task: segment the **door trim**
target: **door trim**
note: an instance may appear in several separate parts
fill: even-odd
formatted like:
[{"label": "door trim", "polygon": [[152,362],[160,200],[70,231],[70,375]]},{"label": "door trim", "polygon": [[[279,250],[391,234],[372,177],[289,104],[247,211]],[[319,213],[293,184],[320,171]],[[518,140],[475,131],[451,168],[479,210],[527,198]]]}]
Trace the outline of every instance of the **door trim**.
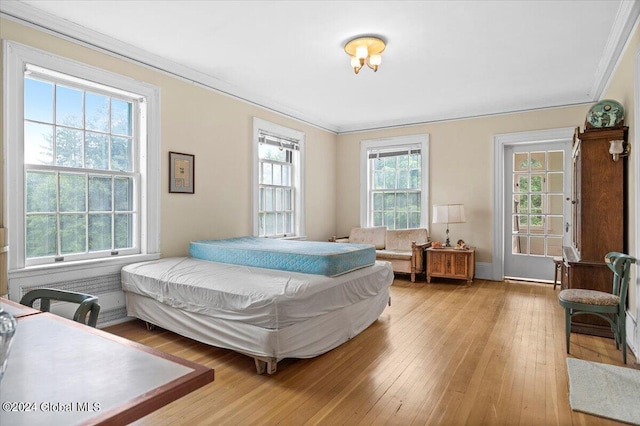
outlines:
[{"label": "door trim", "polygon": [[493,244],[491,274],[491,280],[502,281],[504,278],[504,228],[505,224],[504,217],[504,181],[505,177],[504,162],[504,152],[506,146],[516,146],[522,144],[552,142],[560,142],[573,139],[575,127],[565,127],[552,129],[511,133],[499,134],[494,135],[493,139],[494,143],[494,183],[493,200],[494,204],[493,215]]}]

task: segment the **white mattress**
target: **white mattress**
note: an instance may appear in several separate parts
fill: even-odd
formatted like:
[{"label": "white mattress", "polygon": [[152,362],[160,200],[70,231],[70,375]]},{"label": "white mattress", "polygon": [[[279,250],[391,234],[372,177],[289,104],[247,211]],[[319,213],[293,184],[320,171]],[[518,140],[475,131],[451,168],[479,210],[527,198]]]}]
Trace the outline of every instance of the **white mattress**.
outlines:
[{"label": "white mattress", "polygon": [[123,290],[150,298],[169,306],[188,312],[224,320],[238,321],[267,329],[281,329],[346,307],[387,292],[394,279],[391,264],[377,261],[373,266],[367,267],[336,277],[290,272],[212,262],[185,257],[177,258],[168,258],[125,266],[121,273]]}]

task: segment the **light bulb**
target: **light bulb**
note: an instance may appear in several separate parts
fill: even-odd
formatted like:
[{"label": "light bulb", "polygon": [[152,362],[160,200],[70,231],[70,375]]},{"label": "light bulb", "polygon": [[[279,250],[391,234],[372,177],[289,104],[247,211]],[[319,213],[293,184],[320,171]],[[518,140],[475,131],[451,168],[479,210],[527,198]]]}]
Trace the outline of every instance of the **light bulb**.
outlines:
[{"label": "light bulb", "polygon": [[359,59],[365,59],[368,55],[368,50],[366,46],[360,46],[356,48],[356,57]]}]

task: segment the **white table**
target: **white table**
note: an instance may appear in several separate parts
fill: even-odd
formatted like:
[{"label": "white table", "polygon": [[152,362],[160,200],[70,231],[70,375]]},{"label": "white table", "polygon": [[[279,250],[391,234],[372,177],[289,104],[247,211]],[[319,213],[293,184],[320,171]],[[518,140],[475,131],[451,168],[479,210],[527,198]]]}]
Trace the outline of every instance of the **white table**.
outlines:
[{"label": "white table", "polygon": [[214,380],[213,369],[170,355],[108,333],[47,313],[19,316],[13,344],[4,378],[0,384],[0,423],[4,426],[21,425],[128,424]]}]

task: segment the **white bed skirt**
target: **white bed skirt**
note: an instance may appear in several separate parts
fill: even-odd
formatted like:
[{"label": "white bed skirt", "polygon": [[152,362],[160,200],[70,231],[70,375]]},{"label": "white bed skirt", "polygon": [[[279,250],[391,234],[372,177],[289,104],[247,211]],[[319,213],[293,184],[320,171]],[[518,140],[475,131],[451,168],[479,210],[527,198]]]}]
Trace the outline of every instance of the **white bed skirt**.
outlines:
[{"label": "white bed skirt", "polygon": [[386,286],[380,293],[373,297],[363,300],[339,310],[330,312],[280,329],[268,329],[241,322],[216,318],[171,307],[148,297],[126,291],[126,303],[128,315],[201,342],[217,347],[229,349],[261,359],[269,358],[277,361],[287,358],[310,358],[323,354],[349,340],[364,330],[378,318],[389,302],[389,290]]}]

